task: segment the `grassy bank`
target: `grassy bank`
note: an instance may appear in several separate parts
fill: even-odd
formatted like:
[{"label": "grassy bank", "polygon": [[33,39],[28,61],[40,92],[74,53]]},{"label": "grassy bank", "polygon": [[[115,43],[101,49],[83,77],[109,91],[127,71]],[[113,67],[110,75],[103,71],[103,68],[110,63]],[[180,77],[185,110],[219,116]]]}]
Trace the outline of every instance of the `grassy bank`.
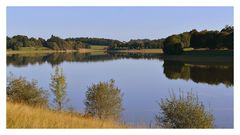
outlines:
[{"label": "grassy bank", "polygon": [[[163,49],[144,49],[136,50],[138,49],[124,50],[108,50],[108,52],[115,53],[133,53],[152,54],[159,54],[160,57],[164,59],[170,60],[185,61],[196,61],[215,62],[233,62],[233,50],[217,50],[201,49],[185,48],[183,53],[178,55],[165,55],[162,50]],[[86,48],[82,48],[78,50],[51,50],[47,48],[41,47],[43,48],[30,48],[26,47],[22,48],[18,51],[11,50],[7,50],[7,55],[14,54],[25,54],[23,55],[30,54],[38,54],[62,52],[67,52],[72,53],[70,52],[88,53],[92,53],[93,55],[97,55],[102,54],[100,55],[106,54],[107,50],[107,46],[90,45],[92,46],[88,49]]]},{"label": "grassy bank", "polygon": [[96,119],[83,117],[79,114],[67,112],[63,112],[53,111],[46,108],[28,106],[28,105],[17,103],[12,103],[8,101],[7,104],[7,128],[127,128],[127,126],[116,122],[110,121],[104,121]]},{"label": "grassy bank", "polygon": [[141,50],[135,49],[131,49],[127,50],[108,50],[111,52],[119,52],[122,53],[120,52],[129,53],[163,53],[162,49],[139,49]]},{"label": "grassy bank", "polygon": [[36,47],[23,47],[18,50],[13,50],[9,49],[7,50],[7,54],[18,54],[33,53],[48,53],[63,52],[77,52],[84,53],[97,52],[101,52],[105,51],[107,46],[102,46],[90,45],[92,46],[88,49],[86,48],[82,48],[78,50],[54,50],[44,47],[34,48]]},{"label": "grassy bank", "polygon": [[166,60],[184,61],[185,62],[196,62],[213,63],[217,64],[218,63],[226,63],[233,64],[233,51],[231,50],[201,50],[203,49],[196,50],[196,49],[194,50],[184,51],[184,53],[180,55],[161,55],[162,58]]},{"label": "grassy bank", "polygon": [[76,52],[79,50],[54,50],[44,47],[35,48],[33,47],[23,47],[18,50],[7,50],[7,55],[10,54],[20,54],[35,53],[47,53],[62,52]]}]

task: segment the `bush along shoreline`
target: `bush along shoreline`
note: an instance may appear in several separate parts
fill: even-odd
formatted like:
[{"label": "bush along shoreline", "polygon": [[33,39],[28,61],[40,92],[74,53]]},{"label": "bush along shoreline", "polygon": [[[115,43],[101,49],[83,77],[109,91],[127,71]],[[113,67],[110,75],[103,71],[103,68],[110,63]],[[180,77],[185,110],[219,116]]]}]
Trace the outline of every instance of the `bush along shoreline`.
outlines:
[{"label": "bush along shoreline", "polygon": [[[67,83],[62,68],[55,67],[55,72],[51,75],[50,88],[53,96],[55,107],[50,107],[48,97],[49,97],[49,93],[38,86],[38,84],[36,80],[29,81],[22,77],[9,76],[7,84],[7,128],[146,128],[149,126],[143,125],[128,125],[121,121],[121,114],[123,110],[122,101],[123,94],[120,89],[115,85],[115,81],[112,79],[108,82],[101,82],[94,84],[87,89],[85,101],[85,112],[76,112],[72,109],[66,109],[67,95]],[[214,128],[214,118],[212,114],[206,110],[201,101],[199,101],[198,96],[193,94],[192,92],[185,94],[181,91],[178,97],[175,93],[170,94],[170,97],[166,99],[161,99],[159,105],[160,109],[160,113],[155,116],[155,121],[156,125],[151,127],[162,128]]]}]

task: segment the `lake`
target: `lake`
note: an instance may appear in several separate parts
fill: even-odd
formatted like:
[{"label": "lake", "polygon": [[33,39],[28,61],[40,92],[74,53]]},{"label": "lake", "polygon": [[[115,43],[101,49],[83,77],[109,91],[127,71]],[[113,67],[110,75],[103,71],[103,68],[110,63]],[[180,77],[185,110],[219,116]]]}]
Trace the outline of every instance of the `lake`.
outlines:
[{"label": "lake", "polygon": [[[169,97],[169,93],[172,91],[179,94],[179,91],[190,92],[196,93],[205,106],[205,108],[214,114],[216,128],[233,128],[233,61],[207,62],[203,59],[194,61],[175,60],[162,58],[160,54],[144,54],[108,53],[89,53],[85,54],[75,53],[58,53],[44,54],[38,53],[36,54],[19,54],[7,55],[7,76],[12,73],[16,76],[24,76],[29,80],[33,79],[37,80],[40,87],[49,90],[50,77],[54,70],[53,68],[57,65],[62,66],[67,82],[67,94],[69,101],[67,106],[71,107],[80,112],[84,112],[84,107],[85,93],[89,86],[100,81],[109,81],[110,79],[114,79],[116,84],[121,90],[123,94],[123,105],[122,120],[127,123],[132,124],[137,124],[142,123],[147,125],[154,124],[155,115],[159,113],[160,109],[158,104],[160,100]],[[50,97],[50,101],[52,101],[51,96]]]}]

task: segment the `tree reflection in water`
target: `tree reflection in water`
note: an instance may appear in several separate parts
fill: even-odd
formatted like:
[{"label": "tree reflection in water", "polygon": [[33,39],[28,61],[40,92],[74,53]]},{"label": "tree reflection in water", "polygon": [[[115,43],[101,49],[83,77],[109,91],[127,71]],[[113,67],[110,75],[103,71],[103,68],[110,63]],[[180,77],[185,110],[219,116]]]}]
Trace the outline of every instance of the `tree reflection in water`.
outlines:
[{"label": "tree reflection in water", "polygon": [[164,73],[168,79],[176,79],[191,80],[197,83],[205,83],[213,85],[217,85],[222,83],[228,87],[233,85],[233,65],[213,65],[215,64],[207,65],[189,64],[178,61],[176,61],[164,60],[164,64],[163,65],[164,69]]},{"label": "tree reflection in water", "polygon": [[[164,60],[163,69],[164,67],[164,73],[167,78],[172,79],[176,79],[191,80],[197,83],[205,83],[213,85],[224,84],[228,87],[233,85],[233,64],[231,63],[229,64],[199,63],[195,60],[193,64],[181,61]],[[126,58],[137,59],[155,59],[162,60],[161,55],[159,54],[154,54],[132,53],[109,53],[103,52],[99,54],[85,53],[84,54],[75,52],[76,53],[61,53],[51,53],[45,54],[41,53],[33,54],[17,54],[7,55],[7,65],[12,65],[18,67],[26,66],[29,64],[42,64],[46,62],[52,65],[52,66],[60,64],[63,62],[100,62]]]},{"label": "tree reflection in water", "polygon": [[93,62],[104,61],[108,61],[116,59],[126,58],[141,59],[154,59],[159,58],[159,54],[144,54],[138,53],[140,54],[134,53],[105,53],[103,52],[99,54],[89,53],[76,53],[78,52],[72,53],[64,53],[57,52],[59,53],[51,53],[45,54],[47,53],[28,54],[15,54],[7,55],[7,65],[13,65],[17,67],[26,66],[29,64],[42,64],[46,62],[51,64],[52,66],[60,64],[63,62]]}]

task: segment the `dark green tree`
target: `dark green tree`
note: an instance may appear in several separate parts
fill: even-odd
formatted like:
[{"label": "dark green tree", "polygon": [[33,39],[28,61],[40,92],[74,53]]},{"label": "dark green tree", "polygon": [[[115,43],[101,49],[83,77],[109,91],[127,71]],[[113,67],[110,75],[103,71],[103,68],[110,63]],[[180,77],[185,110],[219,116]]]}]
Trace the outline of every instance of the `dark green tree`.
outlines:
[{"label": "dark green tree", "polygon": [[166,54],[181,54],[183,51],[183,45],[181,41],[181,36],[177,35],[174,35],[167,37],[164,42],[163,45],[163,52]]}]

